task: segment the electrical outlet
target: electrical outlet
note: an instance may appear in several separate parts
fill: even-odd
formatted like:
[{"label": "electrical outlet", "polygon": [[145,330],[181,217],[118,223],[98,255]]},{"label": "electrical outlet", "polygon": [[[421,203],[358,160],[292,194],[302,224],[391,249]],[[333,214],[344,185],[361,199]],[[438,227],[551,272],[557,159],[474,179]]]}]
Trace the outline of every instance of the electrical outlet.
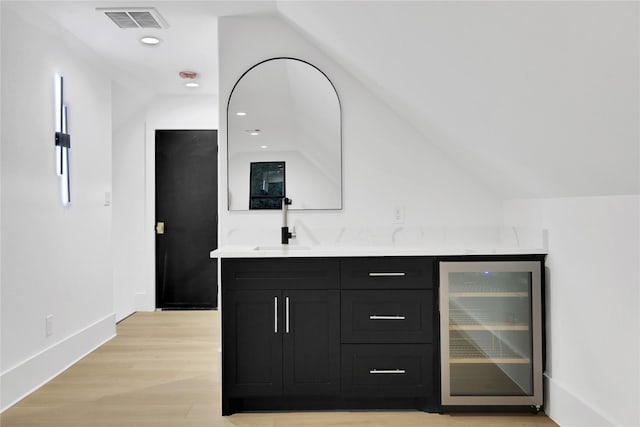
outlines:
[{"label": "electrical outlet", "polygon": [[45,319],[45,330],[46,336],[51,336],[53,333],[53,315],[47,315]]},{"label": "electrical outlet", "polygon": [[393,209],[393,213],[392,220],[393,224],[403,224],[405,220],[404,209],[404,207],[400,206],[395,206]]}]

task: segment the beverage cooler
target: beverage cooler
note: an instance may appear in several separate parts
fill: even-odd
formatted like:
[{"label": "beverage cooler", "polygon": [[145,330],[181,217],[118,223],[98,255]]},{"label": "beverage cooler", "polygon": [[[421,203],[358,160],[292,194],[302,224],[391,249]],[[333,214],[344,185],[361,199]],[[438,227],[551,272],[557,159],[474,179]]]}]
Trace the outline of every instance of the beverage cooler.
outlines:
[{"label": "beverage cooler", "polygon": [[441,389],[443,406],[521,405],[534,407],[538,411],[542,403],[542,336],[541,279],[542,261],[492,261],[488,262],[440,262],[441,360]]}]

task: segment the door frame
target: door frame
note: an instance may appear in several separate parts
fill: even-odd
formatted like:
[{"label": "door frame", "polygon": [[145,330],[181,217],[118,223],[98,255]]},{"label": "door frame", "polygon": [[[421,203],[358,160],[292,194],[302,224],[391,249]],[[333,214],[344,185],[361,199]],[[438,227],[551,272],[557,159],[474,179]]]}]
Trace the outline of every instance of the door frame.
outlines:
[{"label": "door frame", "polygon": [[[143,271],[144,279],[142,284],[135,285],[135,296],[134,302],[136,311],[156,311],[156,243],[155,224],[156,220],[155,203],[155,140],[156,130],[218,130],[218,141],[220,141],[220,130],[217,123],[217,113],[211,114],[211,120],[200,120],[196,119],[192,121],[188,119],[171,117],[170,113],[166,113],[145,122],[144,177],[144,230]],[[218,310],[220,307],[220,274],[218,268]],[[220,178],[220,151],[218,142],[218,181]],[[220,193],[218,195],[218,219],[220,207]],[[220,185],[219,180],[217,192],[219,193]],[[200,113],[196,117],[204,116]],[[219,221],[218,223],[218,235],[219,233]]]},{"label": "door frame", "polygon": [[[217,162],[218,164],[218,130],[214,129],[156,129],[154,133],[155,134],[154,153],[154,177],[157,178],[157,165],[155,162],[157,156],[158,142],[159,135],[163,133],[176,136],[181,135],[179,139],[194,132],[204,132],[213,133],[215,140],[215,157],[216,187],[213,189],[215,198],[215,247],[217,250],[218,242],[218,214],[217,209],[219,205],[218,185],[217,181],[218,177]],[[162,300],[158,293],[161,287],[158,281],[159,267],[158,263],[160,262],[156,256],[154,264],[155,290],[155,310],[179,310],[184,309],[207,310],[217,310],[219,307],[219,280],[216,280],[216,285],[215,306],[210,306],[207,304],[197,305],[192,305],[188,303],[169,303],[161,304]],[[163,239],[158,235],[157,226],[159,220],[167,220],[157,216],[157,181],[154,180],[154,215],[154,254],[157,255],[158,248],[165,246],[160,243]],[[217,266],[219,261],[210,259],[208,261],[216,264],[216,276],[219,269]],[[165,142],[177,142],[173,140],[167,141],[165,136]],[[207,150],[213,147],[207,145]],[[207,158],[211,152],[207,151]],[[209,142],[205,140],[202,142]],[[170,162],[170,164],[177,165]]]}]

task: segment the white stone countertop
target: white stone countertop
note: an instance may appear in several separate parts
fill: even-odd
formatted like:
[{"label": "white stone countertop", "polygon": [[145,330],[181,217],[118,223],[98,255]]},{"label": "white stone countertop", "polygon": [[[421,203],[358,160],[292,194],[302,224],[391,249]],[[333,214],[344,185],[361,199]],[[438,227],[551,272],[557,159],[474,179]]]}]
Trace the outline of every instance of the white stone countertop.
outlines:
[{"label": "white stone countertop", "polygon": [[547,250],[540,248],[507,248],[485,249],[446,249],[411,247],[377,246],[365,246],[361,247],[351,246],[299,246],[293,245],[259,245],[225,246],[210,252],[210,258],[269,258],[292,257],[357,257],[380,256],[449,256],[472,255],[520,255],[547,254]]}]

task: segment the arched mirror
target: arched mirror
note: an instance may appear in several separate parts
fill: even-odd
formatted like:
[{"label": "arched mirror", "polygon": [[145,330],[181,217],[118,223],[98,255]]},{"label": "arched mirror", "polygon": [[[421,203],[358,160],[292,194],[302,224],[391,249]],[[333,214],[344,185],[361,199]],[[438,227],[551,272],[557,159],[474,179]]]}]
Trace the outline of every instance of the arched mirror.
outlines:
[{"label": "arched mirror", "polygon": [[258,63],[242,75],[231,92],[227,109],[228,159],[228,210],[279,209],[281,204],[275,201],[285,196],[293,200],[290,209],[342,209],[341,110],[336,90],[325,74],[307,62],[292,58],[274,58]]}]

